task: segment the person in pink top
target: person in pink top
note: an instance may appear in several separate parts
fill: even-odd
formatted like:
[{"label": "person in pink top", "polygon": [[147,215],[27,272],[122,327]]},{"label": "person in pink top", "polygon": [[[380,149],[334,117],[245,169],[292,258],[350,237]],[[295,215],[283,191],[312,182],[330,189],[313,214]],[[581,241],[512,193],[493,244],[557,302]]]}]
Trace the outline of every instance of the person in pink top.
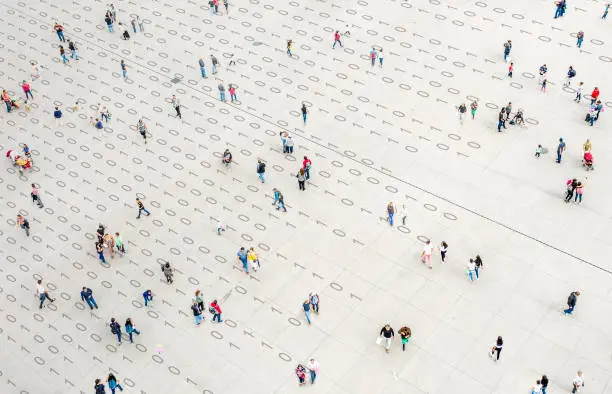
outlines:
[{"label": "person in pink top", "polygon": [[230,94],[231,102],[237,101],[236,90],[236,86],[232,84],[230,84],[228,89]]},{"label": "person in pink top", "polygon": [[337,29],[334,35],[334,42],[332,48],[333,49],[335,48],[336,44],[339,44],[342,48],[343,46],[343,45],[340,38],[340,34],[338,30]]},{"label": "person in pink top", "polygon": [[31,97],[32,101],[34,99],[29,83],[27,83],[24,79],[21,86],[26,96],[26,102],[28,98],[28,96]]}]

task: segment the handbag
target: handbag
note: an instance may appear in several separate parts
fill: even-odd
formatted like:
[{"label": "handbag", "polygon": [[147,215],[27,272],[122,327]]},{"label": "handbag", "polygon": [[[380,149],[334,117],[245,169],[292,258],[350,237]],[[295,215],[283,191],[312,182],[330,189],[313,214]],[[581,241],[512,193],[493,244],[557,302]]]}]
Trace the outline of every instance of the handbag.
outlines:
[{"label": "handbag", "polygon": [[214,315],[215,314],[217,313],[215,308],[211,307],[209,307],[209,312]]},{"label": "handbag", "polygon": [[377,345],[381,345],[382,341],[382,337],[380,336],[379,335],[376,339],[376,343]]}]

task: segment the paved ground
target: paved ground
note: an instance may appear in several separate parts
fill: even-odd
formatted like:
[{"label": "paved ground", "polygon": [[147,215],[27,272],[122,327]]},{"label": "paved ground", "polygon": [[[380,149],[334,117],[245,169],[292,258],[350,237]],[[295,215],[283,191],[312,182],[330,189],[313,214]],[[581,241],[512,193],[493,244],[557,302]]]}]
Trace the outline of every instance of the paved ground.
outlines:
[{"label": "paved ground", "polygon": [[[29,77],[31,59],[42,65],[42,78],[32,84],[36,98],[30,111],[0,112],[0,145],[3,152],[25,142],[34,149],[35,168],[20,177],[6,159],[2,170],[0,268],[0,391],[10,393],[91,393],[94,379],[114,371],[129,393],[289,393],[305,389],[328,393],[523,393],[545,372],[555,392],[567,392],[577,368],[585,372],[587,393],[612,393],[611,322],[610,204],[612,153],[607,111],[593,128],[584,125],[589,100],[575,104],[573,89],[561,87],[568,65],[575,66],[588,94],[596,84],[610,110],[611,21],[601,21],[602,3],[572,1],[565,17],[555,22],[551,2],[383,1],[265,3],[259,0],[232,2],[229,15],[210,15],[205,2],[118,2],[118,19],[125,22],[138,13],[146,27],[127,42],[105,30],[105,2],[30,1],[1,3],[1,85],[13,95],[22,95],[18,82]],[[95,254],[93,234],[99,222],[122,234],[129,253],[103,268]],[[189,307],[194,290],[222,301],[224,323],[194,327]],[[412,327],[413,340],[403,353],[397,340],[388,356],[374,341],[384,322]],[[52,24],[56,18],[80,47],[81,60],[62,65]],[[528,126],[496,132],[497,112],[509,101],[526,112]],[[130,316],[144,334],[118,348],[107,324],[112,316],[121,321]],[[448,263],[442,266],[436,253],[433,271],[418,263],[424,240],[450,243]],[[298,388],[293,369],[312,355],[322,364],[318,382],[311,388]],[[239,246],[253,246],[261,253],[262,269],[247,278],[234,259]],[[568,177],[577,177],[585,183],[583,204],[564,204],[561,197]],[[321,311],[307,327],[300,305],[313,289],[321,294]],[[406,225],[390,227],[383,218],[387,201],[408,208]],[[97,102],[110,107],[113,120],[100,132],[87,122]],[[33,293],[40,276],[59,301],[39,311]],[[305,154],[313,160],[313,176],[302,193],[293,177]],[[475,119],[459,123],[455,106],[477,97],[481,103]],[[593,141],[596,170],[588,174],[579,166],[584,139]],[[466,262],[480,252],[486,268],[474,285],[466,279]],[[91,315],[78,296],[82,284],[92,288],[101,308]],[[211,52],[222,61],[217,75],[200,79],[197,60],[204,55],[209,75]],[[287,128],[297,141],[294,156],[281,153],[278,132]],[[237,84],[238,103],[220,103],[217,84]],[[500,364],[492,363],[485,354],[499,334],[506,340]],[[570,290],[582,290],[575,315],[565,318],[561,312]],[[513,40],[514,80],[507,80],[502,43]],[[281,214],[270,206],[273,186],[283,191],[289,211]],[[536,73],[542,62],[549,65],[548,93],[538,92]],[[166,285],[158,265],[168,260],[177,268],[175,284]],[[384,67],[369,67],[368,52],[373,45],[384,48]],[[45,207],[42,211],[28,201],[31,182],[39,183]],[[152,136],[146,147],[134,128],[139,117],[144,117]],[[30,238],[13,226],[20,211],[33,225]],[[559,136],[568,141],[562,165],[552,161]],[[182,100],[184,120],[176,119],[168,99],[174,93]],[[136,195],[141,197],[153,215],[136,221]],[[334,30],[351,31],[342,48],[331,49]],[[257,157],[268,162],[265,185],[254,174]],[[229,170],[220,165],[220,154],[229,147],[236,161]],[[149,287],[156,296],[152,307],[144,310],[140,294]],[[52,120],[53,105],[61,105],[66,115],[63,127]],[[302,101],[311,109],[308,125],[302,125],[299,111]],[[575,48],[575,32],[585,30],[583,50]],[[532,157],[538,142],[550,151],[538,160]],[[214,230],[221,219],[229,230],[220,238]],[[294,39],[293,58],[285,54],[286,39]],[[120,77],[120,59],[128,65],[128,81]]]}]

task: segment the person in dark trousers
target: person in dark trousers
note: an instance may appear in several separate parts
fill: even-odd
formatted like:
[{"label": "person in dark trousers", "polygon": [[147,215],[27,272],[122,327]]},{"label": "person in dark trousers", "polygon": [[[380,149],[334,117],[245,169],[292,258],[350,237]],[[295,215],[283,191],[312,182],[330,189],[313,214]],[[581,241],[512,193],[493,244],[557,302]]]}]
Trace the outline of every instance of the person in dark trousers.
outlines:
[{"label": "person in dark trousers", "polygon": [[[491,358],[495,361],[499,361],[501,351],[502,351],[503,344],[503,340],[501,336],[498,336],[497,340],[495,344],[492,348],[490,353],[489,356]],[[496,353],[498,354],[495,358],[494,354]]]},{"label": "person in dark trousers", "polygon": [[479,270],[483,268],[483,262],[480,256],[478,255],[476,255],[475,259],[474,257],[475,269],[476,277],[478,280],[479,276]]},{"label": "person in dark trousers", "polygon": [[307,120],[308,109],[307,108],[305,103],[303,103],[301,109],[301,111],[303,119],[303,123],[306,124]]},{"label": "person in dark trousers", "polygon": [[98,242],[97,244],[96,242],[96,251],[98,254],[100,260],[103,264],[107,264],[104,254],[103,246],[102,242]]},{"label": "person in dark trousers", "polygon": [[307,323],[310,325],[311,324],[310,315],[310,311],[311,307],[310,305],[310,301],[309,299],[304,301],[302,306],[303,308]]},{"label": "person in dark trousers", "polygon": [[135,328],[133,322],[132,324],[131,318],[127,318],[125,324],[125,330],[127,334],[128,332],[129,338],[131,343],[133,343],[133,333],[140,335],[140,331]]},{"label": "person in dark trousers", "polygon": [[296,175],[298,182],[299,189],[303,191],[305,190],[305,182],[306,178],[304,168],[300,169]]},{"label": "person in dark trousers", "polygon": [[222,312],[217,300],[213,300],[213,301],[210,305],[209,311],[213,314],[213,318],[212,321],[214,322],[216,318],[219,324],[222,322],[221,317]]},{"label": "person in dark trousers", "polygon": [[566,149],[566,145],[562,138],[559,138],[559,144],[557,150],[557,158],[556,162],[561,164],[562,154]]},{"label": "person in dark trousers", "polygon": [[169,262],[167,262],[162,266],[162,270],[164,274],[168,284],[172,284],[173,282],[173,270],[171,267]]},{"label": "person in dark trousers", "polygon": [[37,203],[39,208],[43,208],[45,206],[44,205],[41,200],[39,195],[39,191],[37,187],[36,188],[36,184],[32,183],[31,185],[32,189],[31,194],[32,202],[36,202]]},{"label": "person in dark trousers", "polygon": [[512,45],[511,40],[509,40],[505,43],[504,44],[504,61],[506,61],[508,56],[509,56],[512,48]]},{"label": "person in dark trousers", "polygon": [[112,373],[109,373],[107,380],[108,385],[111,390],[112,394],[115,394],[117,388],[121,391],[123,391],[123,389],[116,378]]},{"label": "person in dark trousers", "polygon": [[441,260],[444,265],[445,261],[445,260],[448,248],[448,244],[444,241],[443,240],[439,249],[441,254]]},{"label": "person in dark trousers", "polygon": [[575,178],[567,181],[567,190],[565,200],[565,202],[570,202],[574,194],[575,189],[578,187],[579,182]]},{"label": "person in dark trousers", "polygon": [[546,391],[548,387],[549,381],[546,375],[543,375],[540,381],[540,382],[542,386],[542,394],[546,394]]},{"label": "person in dark trousers", "polygon": [[48,299],[52,304],[55,300],[56,299],[52,299],[49,295],[48,291],[46,290],[42,284],[42,280],[40,278],[37,282],[37,294],[40,300],[39,309],[42,309],[45,299]]},{"label": "person in dark trousers", "polygon": [[91,289],[86,287],[83,287],[81,293],[80,293],[82,301],[84,301],[87,303],[91,310],[95,309],[94,308],[98,309],[98,305],[93,297],[93,293]]},{"label": "person in dark trousers", "polygon": [[117,336],[118,340],[118,344],[120,345],[122,344],[121,337],[121,328],[120,324],[116,322],[115,318],[111,318],[110,327],[112,335],[113,334]]},{"label": "person in dark trousers", "polygon": [[200,325],[202,320],[202,311],[197,301],[195,300],[194,299],[191,309],[193,313],[195,322],[195,325]]},{"label": "person in dark trousers", "polygon": [[101,383],[101,379],[95,379],[94,390],[95,388],[95,394],[106,394],[105,387],[103,383]]},{"label": "person in dark trousers", "polygon": [[145,307],[148,306],[149,302],[152,302],[153,299],[152,292],[151,290],[145,290],[147,291],[143,292],[144,303]]},{"label": "person in dark trousers", "polygon": [[139,219],[141,215],[142,212],[144,211],[149,217],[150,213],[147,209],[146,210],[143,204],[139,198],[137,198],[136,201],[138,208],[138,216],[135,218]]},{"label": "person in dark trousers", "polygon": [[262,183],[265,183],[264,174],[266,165],[260,160],[258,160],[257,167],[256,171]]},{"label": "person in dark trousers", "polygon": [[575,292],[571,292],[569,296],[567,301],[568,309],[564,310],[564,315],[572,314],[574,310],[577,301],[577,297],[581,294],[579,291],[573,291]]}]

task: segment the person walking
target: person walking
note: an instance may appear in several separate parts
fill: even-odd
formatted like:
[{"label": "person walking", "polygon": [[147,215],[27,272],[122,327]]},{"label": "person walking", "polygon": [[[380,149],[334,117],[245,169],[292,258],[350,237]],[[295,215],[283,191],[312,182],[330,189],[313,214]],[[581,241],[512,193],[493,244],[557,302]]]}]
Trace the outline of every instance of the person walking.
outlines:
[{"label": "person walking", "polygon": [[[302,118],[303,116],[303,121],[304,125],[306,124],[307,120],[308,110],[305,103],[303,103],[301,108]],[[10,113],[10,110],[9,111]]]},{"label": "person walking", "polygon": [[264,174],[266,165],[259,159],[258,158],[257,168],[256,166],[256,171],[262,183],[265,183]]},{"label": "person walking", "polygon": [[125,254],[126,253],[124,244],[120,235],[120,233],[116,232],[115,235],[115,245],[120,255],[120,256],[124,256]]},{"label": "person walking", "polygon": [[195,298],[192,300],[196,302],[196,303],[200,312],[203,312],[205,307],[204,304],[204,300],[201,292],[198,288],[195,293]]},{"label": "person walking", "polygon": [[299,190],[304,191],[305,191],[305,179],[306,181],[305,173],[304,169],[300,169],[296,175],[296,176],[298,183]]},{"label": "person walking", "polygon": [[95,379],[94,387],[95,391],[95,394],[106,394],[105,387],[103,383],[101,383],[101,379]]},{"label": "person walking", "polygon": [[242,264],[246,274],[248,275],[249,273],[249,268],[248,263],[247,254],[244,247],[241,247],[237,253],[237,258]]},{"label": "person walking", "polygon": [[39,191],[37,187],[36,188],[36,184],[32,183],[31,186],[32,187],[31,194],[32,202],[38,203],[37,204],[39,208],[43,208],[45,206],[44,205],[41,200],[39,195]]},{"label": "person walking", "polygon": [[597,100],[600,94],[598,87],[595,87],[591,93],[591,105],[593,105]]},{"label": "person walking", "polygon": [[376,57],[377,59],[378,54],[375,48],[373,46],[371,51],[369,55],[371,62],[371,67],[374,67],[376,62]]},{"label": "person walking", "polygon": [[120,63],[120,65],[122,73],[124,80],[127,80],[127,70],[126,65],[123,59],[122,59]]},{"label": "person walking", "polygon": [[201,73],[202,78],[207,78],[205,67],[205,63],[203,57],[200,57],[199,61],[199,65]]},{"label": "person walking", "polygon": [[381,48],[378,54],[379,65],[381,69],[383,65],[383,49]]},{"label": "person walking", "polygon": [[580,392],[580,388],[584,387],[584,379],[583,372],[579,370],[574,378],[572,382],[572,393],[576,393]]},{"label": "person walking", "polygon": [[380,331],[380,336],[385,342],[385,350],[388,354],[390,351],[391,344],[394,337],[394,331],[391,327],[390,324],[385,324]]},{"label": "person walking", "polygon": [[540,380],[541,386],[542,384],[541,390],[542,388],[542,394],[546,394],[546,391],[548,387],[549,381],[546,375],[543,375]]},{"label": "person walking", "polygon": [[310,159],[306,156],[305,155],[303,161],[302,165],[302,169],[304,169],[306,177],[306,181],[310,179],[310,171],[312,163]]},{"label": "person walking", "polygon": [[309,325],[311,324],[310,315],[310,310],[311,308],[309,299],[308,299],[304,301],[302,305],[306,320]]},{"label": "person walking", "polygon": [[224,102],[226,101],[225,88],[223,84],[221,83],[219,83],[218,88],[220,97],[220,101]]},{"label": "person walking", "polygon": [[232,103],[236,101],[237,101],[236,89],[237,89],[235,85],[229,83],[228,90],[230,94],[230,99]]},{"label": "person walking", "polygon": [[501,128],[504,124],[505,120],[505,108],[502,108],[498,116],[498,124],[497,129],[498,127],[498,132],[501,132]]},{"label": "person walking", "polygon": [[508,68],[508,74],[507,74],[509,78],[512,78],[513,77],[514,63],[512,62],[510,62],[510,64]]},{"label": "person walking", "polygon": [[145,207],[139,198],[136,198],[136,202],[138,207],[138,216],[135,218],[139,219],[141,215],[142,212],[145,212],[149,217],[150,213]]},{"label": "person walking", "polygon": [[572,79],[576,76],[576,72],[573,68],[573,66],[569,66],[568,72],[567,72],[565,81],[564,86],[570,86],[571,82]]},{"label": "person walking", "polygon": [[301,364],[298,364],[295,371],[296,375],[298,378],[299,384],[300,386],[305,384],[306,375],[306,371],[305,367]]},{"label": "person walking", "polygon": [[28,238],[30,234],[29,232],[30,228],[29,221],[24,217],[20,214],[17,215],[16,226],[19,227],[24,230],[27,236]]},{"label": "person walking", "polygon": [[145,145],[147,142],[147,135],[148,129],[142,118],[138,121],[137,125],[137,129],[141,136],[143,137]]},{"label": "person walking", "polygon": [[153,300],[152,292],[149,288],[148,290],[145,290],[142,295],[143,295],[144,301],[144,306],[147,307]]},{"label": "person walking", "polygon": [[12,108],[11,101],[11,99],[6,90],[2,90],[2,100],[5,104],[6,105],[7,113],[10,113]]},{"label": "person walking", "polygon": [[68,48],[71,52],[71,59],[74,59],[78,61],[80,59],[77,46],[74,42],[69,39],[67,40],[68,44]]},{"label": "person walking", "polygon": [[139,27],[140,32],[144,32],[144,23],[138,15],[136,17],[136,21]]},{"label": "person walking", "polygon": [[25,100],[27,101],[29,96],[32,100],[34,100],[33,93],[32,95],[30,84],[25,81],[27,80],[23,80],[21,86],[23,91],[25,95]]},{"label": "person walking", "polygon": [[217,72],[217,67],[219,64],[218,60],[212,53],[210,56],[211,60],[212,70],[212,74],[216,74]]},{"label": "person walking", "polygon": [[71,61],[67,58],[64,47],[61,45],[60,44],[59,49],[60,56],[62,60],[64,65],[65,65]]},{"label": "person walking", "polygon": [[473,259],[470,259],[468,264],[467,267],[469,278],[472,284],[473,282],[474,284],[475,276],[475,263]]},{"label": "person walking", "polygon": [[196,326],[200,325],[203,319],[202,316],[202,310],[200,306],[196,300],[193,300],[191,307],[192,312],[194,317],[194,323]]},{"label": "person walking", "polygon": [[572,198],[575,190],[578,184],[578,183],[577,179],[573,178],[575,179],[569,179],[566,183],[567,189],[565,198],[565,202],[569,202]]},{"label": "person walking", "polygon": [[401,218],[402,224],[404,226],[406,225],[407,211],[406,205],[402,203],[401,207],[398,208],[397,212],[399,217]]},{"label": "person walking", "polygon": [[217,300],[212,300],[214,301],[210,304],[210,308],[209,311],[213,314],[213,318],[212,321],[214,322],[216,318],[219,324],[220,323],[222,322],[221,317],[222,312]]},{"label": "person walking", "polygon": [[473,121],[475,119],[475,115],[478,108],[478,104],[477,100],[475,100],[471,103],[470,108],[471,106],[471,113]]},{"label": "person walking", "polygon": [[38,297],[40,302],[39,305],[39,309],[42,309],[45,299],[49,300],[52,304],[55,300],[55,299],[50,297],[49,293],[48,292],[44,287],[42,283],[42,279],[38,279],[40,280],[37,280],[36,293]]},{"label": "person walking", "polygon": [[577,44],[576,44],[578,48],[581,48],[582,42],[583,44],[584,36],[584,32],[582,30],[577,33]]},{"label": "person walking", "polygon": [[286,52],[289,57],[292,57],[292,48],[293,42],[290,38],[289,40],[287,40],[286,48]]},{"label": "person walking", "polygon": [[479,272],[482,268],[483,270],[483,262],[480,256],[481,255],[476,255],[475,259],[474,257],[475,269],[476,279],[479,279]]},{"label": "person walking", "polygon": [[439,248],[441,256],[441,260],[442,264],[445,264],[445,260],[447,253],[448,248],[448,244],[444,241],[442,241],[440,246]]},{"label": "person walking", "polygon": [[559,143],[557,149],[557,158],[556,162],[559,163],[561,163],[562,157],[562,155],[566,148],[566,145],[563,139],[564,138],[559,138]]},{"label": "person walking", "polygon": [[306,366],[306,367],[309,371],[310,372],[311,384],[314,384],[316,378],[319,371],[320,365],[318,361],[316,361],[312,356],[309,361]]},{"label": "person walking", "polygon": [[253,269],[253,271],[257,271],[260,267],[260,264],[258,256],[254,249],[254,247],[250,247],[247,253],[247,259],[248,263]]},{"label": "person walking", "polygon": [[111,17],[107,15],[105,18],[105,22],[107,26],[108,30],[108,32],[113,33],[114,31],[113,26],[113,22]]},{"label": "person walking", "polygon": [[[502,352],[503,344],[503,340],[501,336],[498,336],[496,342],[493,346],[490,353],[489,352],[489,357],[495,361],[499,361],[501,350]],[[496,352],[497,354],[496,359],[494,355]]]},{"label": "person walking", "polygon": [[458,109],[460,124],[463,125],[464,116],[467,111],[467,107],[466,107],[465,103],[461,103],[457,108]]},{"label": "person walking", "polygon": [[393,219],[395,212],[395,208],[392,202],[389,202],[386,209],[387,211],[387,220],[391,227],[392,225],[393,227]]},{"label": "person walking", "polygon": [[285,143],[286,153],[291,154],[293,154],[294,148],[294,142],[291,135],[288,135],[286,140]]},{"label": "person walking", "polygon": [[580,103],[582,97],[583,87],[583,82],[580,82],[576,90],[576,95],[574,101]]},{"label": "person walking", "polygon": [[109,373],[108,377],[107,378],[107,382],[112,394],[116,394],[116,389],[118,389],[123,392],[123,389],[116,378],[112,373]]},{"label": "person walking", "polygon": [[571,315],[573,312],[575,308],[577,300],[577,297],[581,295],[580,291],[574,291],[570,293],[570,294],[567,301],[568,308],[564,310],[564,315]]},{"label": "person walking", "polygon": [[61,110],[60,110],[58,106],[56,106],[53,114],[55,121],[56,126],[63,126],[63,119],[62,121],[63,114]]},{"label": "person walking", "polygon": [[111,320],[110,324],[109,324],[111,331],[112,334],[117,336],[118,340],[118,344],[121,345],[122,343],[121,332],[121,328],[120,324],[116,321],[114,317]]},{"label": "person walking", "polygon": [[92,311],[94,308],[99,309],[97,304],[93,296],[93,293],[91,289],[84,286],[80,294],[81,298],[81,300],[86,302]]},{"label": "person walking", "polygon": [[284,197],[282,193],[275,188],[273,189],[274,193],[274,201],[272,205],[278,204],[276,208],[278,211],[281,207],[286,213],[287,211],[287,210],[284,203]]},{"label": "person walking", "polygon": [[507,61],[507,59],[510,54],[512,48],[512,44],[511,40],[509,40],[503,45],[504,47],[504,61]]},{"label": "person walking", "polygon": [[161,268],[164,275],[166,279],[168,284],[172,284],[173,282],[173,270],[171,267],[169,262],[166,262]]},{"label": "person walking", "polygon": [[174,108],[176,112],[176,116],[180,119],[182,119],[182,116],[180,110],[180,102],[178,98],[174,95],[172,95],[171,100],[171,104],[173,108]]},{"label": "person walking", "polygon": [[607,4],[606,4],[603,15],[602,15],[601,19],[606,19],[609,11],[610,7],[611,4],[609,3]]},{"label": "person walking", "polygon": [[128,335],[129,335],[130,343],[133,343],[133,335],[134,333],[138,335],[140,335],[140,331],[135,328],[131,318],[127,318],[125,324],[125,330]]},{"label": "person walking", "polygon": [[224,232],[226,231],[225,226],[221,221],[218,221],[217,224],[217,234],[220,236],[222,232]]},{"label": "person walking", "polygon": [[557,1],[555,2],[556,8],[554,19],[556,19],[559,17],[563,16],[563,14],[564,0],[560,0],[562,1]]},{"label": "person walking", "polygon": [[421,252],[421,259],[422,263],[427,265],[429,269],[432,269],[431,258],[432,253],[433,251],[433,247],[430,240],[427,240]]},{"label": "person walking", "polygon": [[542,388],[541,381],[539,380],[537,380],[535,385],[533,385],[531,390],[531,394],[542,394]]},{"label": "person walking", "polygon": [[319,295],[315,292],[311,292],[309,295],[309,300],[313,311],[317,314],[319,313],[319,309],[320,301]]},{"label": "person walking", "polygon": [[332,47],[332,49],[335,49],[336,44],[339,44],[341,48],[343,45],[341,41],[341,37],[339,32],[337,29],[334,34],[334,41]]},{"label": "person walking", "polygon": [[405,351],[406,345],[409,341],[411,337],[411,329],[406,326],[402,326],[398,332],[400,336],[402,345],[402,350]]},{"label": "person walking", "polygon": [[62,42],[66,42],[66,40],[64,36],[64,27],[60,24],[56,22],[54,25],[53,29],[56,33],[61,43]]},{"label": "person walking", "polygon": [[133,33],[136,34],[137,32],[137,30],[136,25],[137,25],[136,21],[134,17],[132,17],[130,21],[130,23],[132,27]]}]

